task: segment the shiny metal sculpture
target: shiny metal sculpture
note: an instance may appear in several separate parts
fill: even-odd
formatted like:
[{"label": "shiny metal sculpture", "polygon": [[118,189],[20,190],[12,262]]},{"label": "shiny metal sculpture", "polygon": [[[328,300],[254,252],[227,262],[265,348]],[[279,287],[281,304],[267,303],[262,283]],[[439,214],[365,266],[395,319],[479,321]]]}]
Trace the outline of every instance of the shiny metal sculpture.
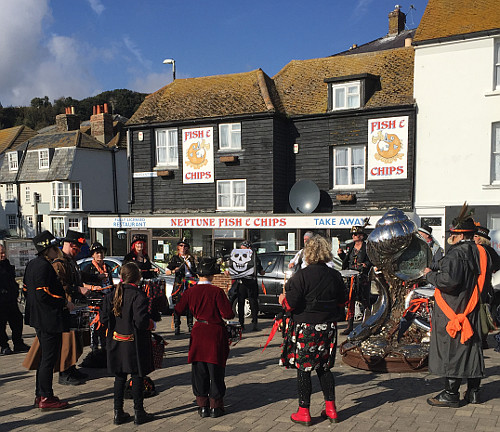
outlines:
[{"label": "shiny metal sculpture", "polygon": [[405,309],[405,302],[409,288],[423,277],[425,268],[431,266],[432,252],[425,240],[419,235],[417,226],[400,209],[392,208],[381,218],[367,240],[367,252],[371,261],[377,268],[370,272],[371,293],[378,295],[377,300],[363,320],[349,335],[341,350],[347,364],[360,367],[346,360],[346,354],[357,355],[362,358],[367,365],[366,358],[395,359],[403,359],[405,364],[410,364],[407,356],[412,356],[420,367],[427,355],[428,346],[422,342],[428,334],[420,327],[414,326],[411,335],[398,342],[394,336],[397,331]]}]

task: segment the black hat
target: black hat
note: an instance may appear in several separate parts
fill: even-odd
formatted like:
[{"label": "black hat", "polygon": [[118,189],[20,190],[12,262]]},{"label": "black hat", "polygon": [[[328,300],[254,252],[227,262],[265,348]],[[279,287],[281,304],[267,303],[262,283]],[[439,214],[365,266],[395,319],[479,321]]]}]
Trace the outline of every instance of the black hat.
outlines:
[{"label": "black hat", "polygon": [[489,233],[490,230],[485,227],[483,227],[479,225],[477,225],[476,228],[477,230],[475,234],[488,240],[491,240]]},{"label": "black hat", "polygon": [[350,234],[365,234],[363,226],[352,226],[350,230]]},{"label": "black hat", "polygon": [[177,245],[183,244],[187,246],[189,249],[190,247],[190,245],[188,241],[184,236],[181,240],[180,238],[179,241],[178,240]]},{"label": "black hat", "polygon": [[476,230],[476,226],[474,221],[472,217],[473,211],[469,209],[465,201],[458,216],[454,218],[450,226],[448,231],[453,234],[470,233],[474,233]]},{"label": "black hat", "polygon": [[423,224],[422,224],[418,231],[420,231],[430,236],[432,236],[432,228],[430,226]]},{"label": "black hat", "polygon": [[220,272],[220,268],[215,258],[201,258],[197,266],[197,272],[199,276],[205,277],[213,275],[221,273]]},{"label": "black hat", "polygon": [[146,242],[147,240],[147,235],[143,234],[135,234],[132,236],[131,243],[132,244],[138,241]]},{"label": "black hat", "polygon": [[76,231],[70,230],[68,230],[66,234],[65,238],[63,238],[63,242],[66,242],[78,244],[81,246],[86,243],[86,241],[84,237],[84,234]]},{"label": "black hat", "polygon": [[249,249],[252,249],[252,243],[250,241],[246,240],[241,243],[241,246],[245,247]]},{"label": "black hat", "polygon": [[95,241],[97,242],[92,243],[92,244],[89,251],[91,255],[94,253],[98,251],[102,251],[105,253],[107,250],[108,249],[101,244],[102,243]]},{"label": "black hat", "polygon": [[59,240],[53,236],[54,235],[50,232],[46,230],[41,233],[33,238],[33,242],[37,251],[37,254],[41,254],[45,250],[54,246],[56,247],[59,246]]}]

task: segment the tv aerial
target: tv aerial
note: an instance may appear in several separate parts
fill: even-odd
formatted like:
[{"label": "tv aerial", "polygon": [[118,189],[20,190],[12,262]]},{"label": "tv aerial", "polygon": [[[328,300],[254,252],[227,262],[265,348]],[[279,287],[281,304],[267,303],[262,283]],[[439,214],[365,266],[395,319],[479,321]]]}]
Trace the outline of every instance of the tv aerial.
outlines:
[{"label": "tv aerial", "polygon": [[319,204],[320,198],[320,191],[316,184],[310,180],[299,180],[292,187],[289,194],[289,202],[292,209],[296,213],[308,214],[313,212]]}]

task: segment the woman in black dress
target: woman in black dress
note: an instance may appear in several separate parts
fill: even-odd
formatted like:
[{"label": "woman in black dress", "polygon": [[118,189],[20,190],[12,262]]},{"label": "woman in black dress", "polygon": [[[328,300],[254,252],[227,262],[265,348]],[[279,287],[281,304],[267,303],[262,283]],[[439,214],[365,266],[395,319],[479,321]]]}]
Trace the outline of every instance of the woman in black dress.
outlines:
[{"label": "woman in black dress", "polygon": [[285,287],[286,294],[280,294],[279,301],[287,311],[292,313],[287,325],[285,339],[280,363],[287,368],[297,368],[297,374],[299,401],[299,410],[290,416],[293,422],[309,426],[311,422],[309,408],[312,389],[311,382],[311,372],[316,370],[325,399],[325,409],[320,414],[331,422],[338,422],[335,404],[335,384],[333,375],[330,370],[334,365],[337,343],[337,321],[343,317],[343,306],[345,302],[345,285],[339,272],[327,266],[328,262],[333,260],[329,242],[323,237],[316,235],[309,240],[304,249],[304,257],[309,266],[299,270],[290,278]]}]

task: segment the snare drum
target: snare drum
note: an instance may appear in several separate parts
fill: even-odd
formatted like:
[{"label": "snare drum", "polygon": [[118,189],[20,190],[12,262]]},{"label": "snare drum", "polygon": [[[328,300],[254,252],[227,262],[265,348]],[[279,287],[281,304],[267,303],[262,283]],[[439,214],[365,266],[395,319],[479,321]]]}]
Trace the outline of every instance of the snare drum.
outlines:
[{"label": "snare drum", "polygon": [[239,321],[226,321],[226,328],[228,336],[229,344],[232,345],[236,345],[242,338],[242,327]]},{"label": "snare drum", "polygon": [[86,307],[82,307],[80,308],[76,308],[70,312],[70,331],[88,331],[90,322],[90,310]]}]

